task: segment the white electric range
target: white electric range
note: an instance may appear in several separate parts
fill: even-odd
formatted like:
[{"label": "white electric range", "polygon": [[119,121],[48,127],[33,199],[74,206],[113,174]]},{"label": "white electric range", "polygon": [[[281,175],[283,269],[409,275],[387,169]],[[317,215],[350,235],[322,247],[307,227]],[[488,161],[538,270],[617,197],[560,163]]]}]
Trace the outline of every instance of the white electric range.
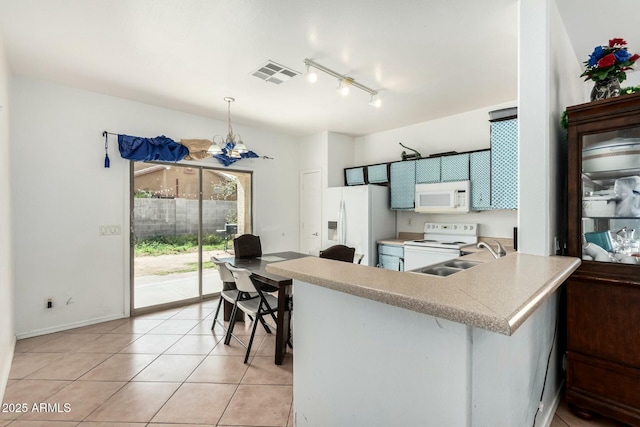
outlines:
[{"label": "white electric range", "polygon": [[477,244],[478,240],[478,224],[460,223],[424,223],[424,239],[407,241],[404,242],[404,270],[408,271],[459,257],[463,248]]}]

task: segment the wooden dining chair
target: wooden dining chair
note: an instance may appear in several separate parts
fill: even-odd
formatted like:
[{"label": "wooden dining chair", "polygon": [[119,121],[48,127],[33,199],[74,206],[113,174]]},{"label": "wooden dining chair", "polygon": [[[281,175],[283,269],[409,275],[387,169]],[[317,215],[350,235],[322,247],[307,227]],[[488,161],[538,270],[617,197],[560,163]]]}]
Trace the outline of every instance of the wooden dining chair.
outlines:
[{"label": "wooden dining chair", "polygon": [[354,262],[355,248],[339,244],[340,245],[335,245],[321,251],[319,257],[329,259],[352,263]]},{"label": "wooden dining chair", "polygon": [[234,246],[234,256],[237,258],[249,258],[258,257],[262,255],[262,250],[261,246],[260,237],[252,234],[245,234],[238,236],[233,240]]},{"label": "wooden dining chair", "polygon": [[[225,341],[228,346],[232,336],[247,348],[244,361],[245,365],[247,363],[251,350],[255,335],[258,322],[262,324],[267,333],[271,334],[271,330],[263,318],[269,314],[275,324],[277,324],[275,314],[277,311],[278,302],[276,297],[262,291],[260,285],[253,280],[250,271],[246,269],[236,268],[227,263],[227,267],[233,275],[239,293]],[[237,337],[233,335],[233,331],[235,324],[234,317],[237,309],[239,309],[252,318],[253,325],[249,341],[246,345]],[[253,293],[257,293],[259,297],[255,298],[250,296]]]}]

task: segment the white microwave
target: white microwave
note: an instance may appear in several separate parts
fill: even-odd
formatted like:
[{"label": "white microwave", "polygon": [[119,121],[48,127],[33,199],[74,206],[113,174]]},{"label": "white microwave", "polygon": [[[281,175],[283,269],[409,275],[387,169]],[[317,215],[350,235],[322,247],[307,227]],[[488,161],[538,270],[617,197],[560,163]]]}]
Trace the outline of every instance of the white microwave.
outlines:
[{"label": "white microwave", "polygon": [[421,213],[468,213],[470,210],[470,181],[463,181],[421,184],[417,184],[415,191],[415,211]]}]

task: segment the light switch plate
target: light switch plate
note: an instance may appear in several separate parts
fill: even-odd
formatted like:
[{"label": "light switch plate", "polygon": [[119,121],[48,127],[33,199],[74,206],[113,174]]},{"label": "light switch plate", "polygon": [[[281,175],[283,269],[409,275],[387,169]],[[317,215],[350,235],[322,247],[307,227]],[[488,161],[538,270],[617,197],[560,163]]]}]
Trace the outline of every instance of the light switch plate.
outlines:
[{"label": "light switch plate", "polygon": [[101,236],[105,236],[120,235],[121,233],[121,225],[100,225],[99,228],[99,235]]}]

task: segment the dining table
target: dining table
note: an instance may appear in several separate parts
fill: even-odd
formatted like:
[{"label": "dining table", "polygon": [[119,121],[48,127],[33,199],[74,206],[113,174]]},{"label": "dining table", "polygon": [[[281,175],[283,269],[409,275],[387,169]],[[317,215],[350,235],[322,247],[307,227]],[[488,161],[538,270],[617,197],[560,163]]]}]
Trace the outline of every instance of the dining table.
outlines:
[{"label": "dining table", "polygon": [[[290,322],[290,304],[292,292],[292,279],[274,274],[266,271],[266,266],[271,263],[301,258],[310,256],[311,255],[290,251],[272,253],[264,254],[258,257],[231,257],[219,258],[220,261],[226,262],[237,268],[243,268],[249,270],[258,282],[273,286],[278,288],[278,302],[276,318],[276,334],[275,357],[275,364],[280,365],[283,363],[286,352],[287,343],[291,337]],[[225,300],[225,304],[232,305],[229,303]]]}]

